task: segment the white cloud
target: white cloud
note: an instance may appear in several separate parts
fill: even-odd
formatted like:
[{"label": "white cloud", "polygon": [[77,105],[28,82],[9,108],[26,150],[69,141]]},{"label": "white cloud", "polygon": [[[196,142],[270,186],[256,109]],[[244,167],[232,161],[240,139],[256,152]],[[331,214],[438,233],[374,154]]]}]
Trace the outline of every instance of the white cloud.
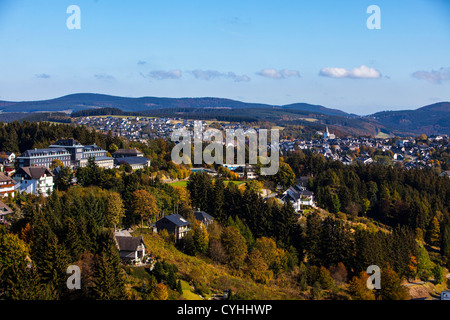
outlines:
[{"label": "white cloud", "polygon": [[236,82],[247,82],[251,80],[247,75],[237,75],[236,73],[232,72],[224,73],[214,70],[198,70],[198,69],[190,72],[196,79],[205,80],[211,80],[217,78],[222,78],[234,80]]},{"label": "white cloud", "polygon": [[247,82],[251,80],[247,75],[237,75],[233,72],[228,72],[227,77],[227,78],[232,79],[236,82]]},{"label": "white cloud", "polygon": [[37,77],[35,78],[44,79],[49,79],[51,76],[49,74],[41,73],[43,74],[38,74],[34,75]]},{"label": "white cloud", "polygon": [[300,77],[300,72],[296,70],[290,70],[286,69],[282,70],[270,69],[263,69],[263,70],[257,73],[257,75],[273,79],[285,79],[291,77]]},{"label": "white cloud", "polygon": [[220,72],[212,70],[205,70],[207,71],[201,70],[193,70],[192,72],[191,70],[192,75],[197,79],[205,80],[209,80],[220,77],[222,75]]},{"label": "white cloud", "polygon": [[156,70],[158,71],[153,71],[148,74],[149,77],[159,80],[172,79],[177,79],[181,78],[182,74],[183,73],[179,70],[175,70],[167,71]]},{"label": "white cloud", "polygon": [[106,81],[110,81],[115,80],[114,76],[106,74],[95,74],[94,76],[97,80]]},{"label": "white cloud", "polygon": [[441,67],[439,70],[425,71],[417,71],[412,74],[412,78],[413,77],[417,79],[424,80],[434,83],[439,84],[443,82],[441,81],[446,81],[450,80],[450,68],[445,68]]},{"label": "white cloud", "polygon": [[352,69],[338,68],[334,67],[322,68],[320,71],[319,75],[327,77],[336,78],[342,78],[365,79],[374,79],[381,78],[381,74],[378,70],[363,65]]}]

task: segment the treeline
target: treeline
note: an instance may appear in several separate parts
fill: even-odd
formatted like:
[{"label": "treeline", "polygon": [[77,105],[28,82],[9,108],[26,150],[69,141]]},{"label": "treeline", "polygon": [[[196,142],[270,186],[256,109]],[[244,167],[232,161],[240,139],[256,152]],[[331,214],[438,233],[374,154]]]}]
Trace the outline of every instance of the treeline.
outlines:
[{"label": "treeline", "polygon": [[140,112],[127,112],[117,108],[113,108],[107,107],[109,108],[88,109],[74,112],[71,115],[72,118],[80,117],[95,116],[111,115],[130,116],[140,116],[144,115]]},{"label": "treeline", "polygon": [[429,245],[440,247],[442,255],[446,255],[450,250],[450,180],[446,177],[439,177],[434,171],[426,169],[419,169],[405,170],[393,167],[378,165],[344,165],[338,161],[327,160],[320,155],[298,151],[287,157],[286,161],[298,176],[313,174],[307,186],[315,192],[315,199],[319,206],[337,214],[344,211],[349,218],[368,217],[394,228],[398,226],[406,226],[412,230]]},{"label": "treeline", "polygon": [[[206,211],[216,218],[222,225],[235,227],[233,238],[240,243],[237,247],[246,249],[257,257],[247,255],[247,265],[251,265],[251,259],[257,259],[259,254],[265,255],[267,248],[257,253],[250,251],[260,239],[271,239],[275,247],[289,253],[286,257],[300,263],[301,270],[298,281],[311,287],[317,282],[329,277],[338,269],[342,269],[337,273],[345,273],[346,281],[355,278],[362,277],[361,272],[365,272],[370,265],[376,265],[390,273],[399,283],[394,288],[402,291],[399,284],[401,278],[420,278],[426,280],[435,274],[442,273],[441,265],[445,264],[445,257],[437,255],[430,256],[424,247],[425,243],[420,233],[407,225],[398,225],[390,231],[363,224],[358,226],[347,222],[338,215],[331,215],[325,218],[314,211],[307,215],[306,224],[302,226],[297,220],[298,218],[290,204],[281,204],[275,200],[266,201],[252,189],[240,190],[231,182],[225,187],[220,179],[214,182],[206,173],[195,173],[190,176],[187,186],[193,206]],[[209,239],[209,247],[214,246],[210,256],[214,261],[218,245]],[[267,279],[262,270],[255,279]],[[328,285],[318,284],[319,289],[327,289]],[[315,269],[320,276],[310,276]],[[275,270],[269,267],[269,271],[276,275]],[[222,241],[222,247],[227,244]],[[400,295],[405,298],[404,292]]]},{"label": "treeline", "polygon": [[194,173],[189,178],[187,186],[193,208],[203,210],[209,213],[220,222],[224,223],[230,218],[235,219],[237,216],[248,227],[255,238],[264,237],[262,236],[274,238],[281,247],[288,248],[292,245],[301,252],[301,243],[299,238],[300,230],[297,224],[297,216],[290,202],[281,206],[274,198],[273,201],[265,201],[254,189],[247,189],[243,192],[233,183],[228,183],[226,187],[221,179],[217,179],[215,183],[207,173]]},{"label": "treeline", "polygon": [[[19,195],[7,201],[14,210],[10,230],[0,229],[0,272],[2,276],[0,283],[0,296],[7,299],[122,299],[135,298],[132,291],[125,290],[125,280],[113,234],[115,227],[127,227],[152,223],[162,214],[169,214],[176,211],[186,216],[193,211],[189,207],[188,195],[185,189],[164,184],[153,178],[149,172],[143,170],[128,174],[118,169],[105,170],[96,166],[94,161],[89,161],[88,167],[78,169],[75,174],[68,168],[64,168],[55,176],[56,184],[54,192],[47,199],[30,195]],[[167,286],[157,282],[164,281],[171,289],[181,292],[178,280],[175,285],[170,271],[167,278],[156,275],[156,281],[147,282],[141,296],[151,299],[167,299]],[[81,268],[82,290],[67,290],[67,267],[74,264]],[[70,182],[74,175],[78,178],[79,186],[73,186]]]},{"label": "treeline", "polygon": [[[111,198],[117,197],[113,193],[96,188],[74,188],[64,193],[55,191],[44,204],[40,198],[19,195],[15,201],[16,205],[25,213],[24,217],[15,223],[10,233],[2,228],[0,234],[1,255],[0,260],[2,275],[0,282],[0,292],[5,299],[37,300],[60,299],[127,299],[119,256],[112,233],[116,213],[108,204]],[[68,277],[67,268],[71,265],[77,265],[82,269],[81,276],[82,285],[81,290],[69,290],[66,283]]]},{"label": "treeline", "polygon": [[84,126],[76,126],[65,124],[58,124],[43,122],[15,121],[8,124],[0,123],[0,150],[18,153],[22,153],[29,149],[40,148],[46,148],[57,140],[67,138],[72,138],[84,145],[96,144],[104,149],[109,150],[110,145],[115,144],[118,148],[125,147],[126,143],[124,140],[117,137],[113,137],[111,133],[106,135],[87,128]]},{"label": "treeline", "polygon": [[171,163],[171,151],[174,143],[170,141],[166,141],[162,139],[154,139],[149,141],[148,144],[137,142],[133,142],[118,136],[114,136],[110,130],[107,134],[97,132],[84,126],[78,126],[66,124],[59,124],[44,122],[33,122],[25,121],[23,122],[15,121],[7,124],[0,122],[0,151],[11,152],[19,154],[31,149],[40,148],[47,148],[53,143],[60,139],[65,139],[72,138],[84,145],[90,145],[95,144],[100,147],[111,153],[111,154],[119,149],[136,148],[144,153],[144,156],[150,158],[153,172],[160,171],[162,173],[166,172],[175,177],[183,177],[187,176],[186,172],[182,172],[184,168]]},{"label": "treeline", "polygon": [[249,116],[249,109],[233,109],[233,114],[230,115],[230,109],[219,109],[211,108],[207,109],[201,108],[164,108],[162,109],[147,110],[141,112],[144,116],[165,117],[174,117],[175,114],[177,118],[191,119],[198,120],[205,120],[207,119],[221,121],[238,122],[242,122],[253,123],[258,121],[258,118],[255,113],[251,112]]}]

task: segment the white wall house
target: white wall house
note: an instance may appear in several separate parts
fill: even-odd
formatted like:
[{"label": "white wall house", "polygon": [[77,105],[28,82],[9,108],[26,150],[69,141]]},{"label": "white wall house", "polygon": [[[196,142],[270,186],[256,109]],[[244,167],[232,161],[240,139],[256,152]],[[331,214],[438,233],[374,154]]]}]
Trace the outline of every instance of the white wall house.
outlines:
[{"label": "white wall house", "polygon": [[314,196],[313,192],[307,190],[302,186],[296,185],[290,187],[285,191],[281,197],[281,201],[287,202],[287,201],[291,202],[296,212],[300,212],[302,210],[302,206],[308,206],[315,207]]},{"label": "white wall house", "polygon": [[53,179],[53,175],[50,170],[44,167],[20,167],[12,178],[18,183],[16,187],[19,192],[31,193],[37,195],[41,194],[45,196],[50,195],[53,191],[54,182]]},{"label": "white wall house", "polygon": [[5,174],[1,172],[0,173],[0,197],[7,197],[8,195],[12,195],[10,196],[14,197],[15,188],[15,184],[14,180]]}]

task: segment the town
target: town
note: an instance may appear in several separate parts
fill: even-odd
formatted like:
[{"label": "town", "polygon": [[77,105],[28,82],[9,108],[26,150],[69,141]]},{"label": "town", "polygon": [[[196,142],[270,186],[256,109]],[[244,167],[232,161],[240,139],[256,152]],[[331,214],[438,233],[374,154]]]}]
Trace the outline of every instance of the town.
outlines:
[{"label": "town", "polygon": [[[316,139],[305,140],[299,139],[281,139],[279,148],[282,155],[297,150],[307,150],[324,155],[325,157],[340,161],[347,165],[353,162],[360,162],[367,164],[377,161],[387,164],[395,164],[403,166],[405,169],[414,168],[432,167],[439,163],[433,154],[437,151],[446,152],[450,145],[448,135],[432,135],[428,137],[397,137],[387,138],[353,137],[338,137],[329,131],[328,127],[324,125],[324,130],[317,132]],[[149,139],[164,138],[169,138],[174,130],[182,128],[193,128],[196,121],[201,123],[202,127],[206,129],[211,126],[216,129],[224,131],[228,129],[235,130],[241,129],[245,131],[252,127],[238,123],[230,123],[181,119],[177,118],[118,117],[110,116],[103,117],[94,116],[76,118],[76,125],[84,125],[105,133],[111,131],[113,135],[121,136],[134,141],[145,142]],[[258,132],[258,128],[254,129]]]}]

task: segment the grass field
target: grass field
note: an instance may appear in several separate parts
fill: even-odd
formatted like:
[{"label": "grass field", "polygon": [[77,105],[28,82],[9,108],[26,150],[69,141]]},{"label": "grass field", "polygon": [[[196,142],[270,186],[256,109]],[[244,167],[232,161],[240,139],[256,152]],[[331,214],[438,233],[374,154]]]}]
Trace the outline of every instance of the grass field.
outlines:
[{"label": "grass field", "polygon": [[198,295],[194,293],[192,288],[189,284],[189,283],[183,280],[180,280],[181,284],[183,293],[181,297],[182,298],[188,300],[202,300],[199,295]]},{"label": "grass field", "polygon": [[380,132],[374,137],[377,138],[383,139],[390,138],[390,135],[387,134],[382,132]]},{"label": "grass field", "polygon": [[317,122],[318,120],[319,119],[311,118],[299,118],[299,120],[301,120],[309,122]]}]

